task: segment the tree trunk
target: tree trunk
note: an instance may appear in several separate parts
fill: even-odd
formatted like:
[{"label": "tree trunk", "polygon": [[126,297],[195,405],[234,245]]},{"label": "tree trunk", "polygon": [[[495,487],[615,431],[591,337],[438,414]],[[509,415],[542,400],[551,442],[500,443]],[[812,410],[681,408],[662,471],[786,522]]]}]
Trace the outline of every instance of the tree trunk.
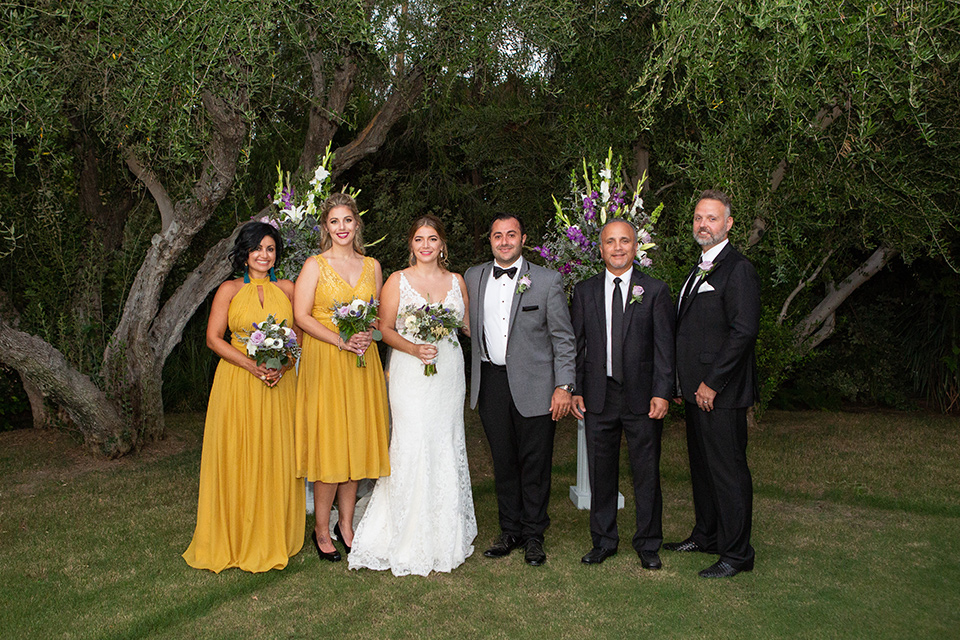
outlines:
[{"label": "tree trunk", "polygon": [[84,435],[84,444],[92,450],[110,458],[118,457],[132,450],[136,442],[135,431],[117,409],[115,403],[85,375],[79,373],[66,359],[62,353],[38,337],[19,331],[0,316],[0,350],[6,363],[13,367],[45,396],[50,397],[65,409],[67,413]]},{"label": "tree trunk", "polygon": [[[232,188],[237,169],[239,155],[247,130],[241,111],[206,91],[201,97],[212,126],[212,136],[206,147],[207,159],[188,199],[181,200],[174,205],[172,219],[162,233],[155,235],[130,290],[119,325],[114,332],[104,356],[103,375],[111,394],[129,404],[136,430],[134,446],[161,438],[164,430],[162,406],[162,370],[166,355],[172,347],[169,336],[161,335],[161,343],[157,343],[157,334],[153,331],[164,282],[178,257],[188,248],[195,235],[200,231]],[[138,177],[149,180],[151,192],[162,197],[166,193],[153,174],[141,173]],[[139,162],[129,162],[135,155],[128,151],[128,166],[140,168]],[[177,333],[173,346],[180,339]]]}]

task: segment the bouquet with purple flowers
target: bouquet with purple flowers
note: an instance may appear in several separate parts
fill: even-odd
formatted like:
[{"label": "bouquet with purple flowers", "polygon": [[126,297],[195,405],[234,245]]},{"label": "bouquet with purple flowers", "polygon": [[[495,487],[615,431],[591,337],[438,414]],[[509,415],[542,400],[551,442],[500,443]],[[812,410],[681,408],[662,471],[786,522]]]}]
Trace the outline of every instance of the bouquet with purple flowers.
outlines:
[{"label": "bouquet with purple flowers", "polygon": [[[441,302],[421,306],[407,305],[398,314],[398,328],[403,328],[406,335],[427,343],[435,344],[445,339],[455,340],[454,332],[461,327],[462,323],[455,310],[444,307]],[[424,376],[431,376],[437,374],[436,362],[424,365]]]},{"label": "bouquet with purple flowers", "polygon": [[285,326],[286,319],[279,321],[271,313],[263,323],[253,323],[252,330],[237,332],[237,339],[246,346],[247,355],[256,360],[258,365],[264,365],[268,368],[278,370],[295,362],[300,357],[301,349],[297,341],[296,335],[290,327]]},{"label": "bouquet with purple flowers", "polygon": [[[372,297],[368,302],[355,297],[351,302],[343,303],[335,302],[332,311],[332,322],[338,329],[341,339],[345,342],[358,333],[368,330],[377,319],[379,301]],[[356,367],[366,367],[365,354],[356,356]],[[373,332],[373,340],[382,340],[382,334],[376,328]]]}]

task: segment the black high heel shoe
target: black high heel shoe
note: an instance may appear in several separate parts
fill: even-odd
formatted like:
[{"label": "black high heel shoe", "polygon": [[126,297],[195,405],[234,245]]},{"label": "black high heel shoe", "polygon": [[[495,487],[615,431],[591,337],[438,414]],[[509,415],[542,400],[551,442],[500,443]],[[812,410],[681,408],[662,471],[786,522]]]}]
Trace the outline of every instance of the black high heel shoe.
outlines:
[{"label": "black high heel shoe", "polygon": [[346,554],[349,554],[351,551],[351,546],[348,546],[345,542],[339,526],[339,521],[335,524],[333,532],[337,540],[341,542],[344,546]]},{"label": "black high heel shoe", "polygon": [[337,562],[341,560],[341,555],[336,549],[332,552],[328,553],[321,550],[319,544],[316,533],[314,530],[311,535],[312,541],[321,560],[326,560],[332,562]]}]

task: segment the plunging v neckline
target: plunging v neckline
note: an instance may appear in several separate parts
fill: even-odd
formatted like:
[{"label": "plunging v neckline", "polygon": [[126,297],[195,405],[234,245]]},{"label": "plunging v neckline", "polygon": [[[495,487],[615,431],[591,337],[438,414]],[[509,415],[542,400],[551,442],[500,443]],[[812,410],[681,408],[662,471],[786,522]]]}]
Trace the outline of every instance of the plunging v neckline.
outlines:
[{"label": "plunging v neckline", "polygon": [[366,267],[366,261],[364,258],[361,271],[356,284],[352,285],[338,272],[336,270],[322,254],[318,254],[317,257],[323,259],[328,269],[334,273],[338,279],[352,290],[356,290],[363,278]]}]

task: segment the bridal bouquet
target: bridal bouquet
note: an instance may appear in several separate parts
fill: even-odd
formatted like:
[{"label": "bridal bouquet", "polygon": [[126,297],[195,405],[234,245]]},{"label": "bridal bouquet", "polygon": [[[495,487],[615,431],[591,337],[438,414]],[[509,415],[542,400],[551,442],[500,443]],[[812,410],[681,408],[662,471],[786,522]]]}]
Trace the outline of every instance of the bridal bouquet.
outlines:
[{"label": "bridal bouquet", "polygon": [[[463,325],[455,310],[444,307],[441,302],[420,306],[408,305],[398,314],[398,318],[402,318],[402,324],[407,335],[427,343],[435,344],[447,338],[454,340],[453,333]],[[424,376],[431,376],[437,374],[436,362],[424,365]]]},{"label": "bridal bouquet", "polygon": [[[372,297],[368,302],[355,297],[351,302],[345,303],[335,302],[332,311],[332,322],[338,329],[341,339],[345,342],[358,333],[368,330],[377,319],[379,301]],[[365,353],[356,357],[356,367],[366,367]],[[379,330],[373,330],[373,340],[382,340],[382,335]]]},{"label": "bridal bouquet", "polygon": [[603,270],[605,266],[599,252],[600,229],[609,219],[618,218],[631,222],[637,230],[639,246],[635,266],[646,269],[652,267],[652,260],[647,252],[656,247],[654,240],[654,225],[662,210],[662,203],[649,214],[644,210],[640,190],[646,176],[642,177],[634,193],[630,194],[630,185],[624,182],[621,162],[613,163],[612,148],[602,166],[583,160],[581,176],[574,170],[571,174],[571,191],[563,200],[553,199],[556,211],[553,228],[542,245],[534,248],[551,268],[555,268],[561,273],[565,290],[570,297],[575,284]]},{"label": "bridal bouquet", "polygon": [[263,323],[253,323],[252,330],[244,330],[237,333],[237,340],[246,345],[247,355],[255,360],[258,365],[264,365],[268,368],[278,370],[293,363],[300,357],[301,351],[294,332],[290,327],[285,326],[286,320],[277,321],[271,313]]}]

